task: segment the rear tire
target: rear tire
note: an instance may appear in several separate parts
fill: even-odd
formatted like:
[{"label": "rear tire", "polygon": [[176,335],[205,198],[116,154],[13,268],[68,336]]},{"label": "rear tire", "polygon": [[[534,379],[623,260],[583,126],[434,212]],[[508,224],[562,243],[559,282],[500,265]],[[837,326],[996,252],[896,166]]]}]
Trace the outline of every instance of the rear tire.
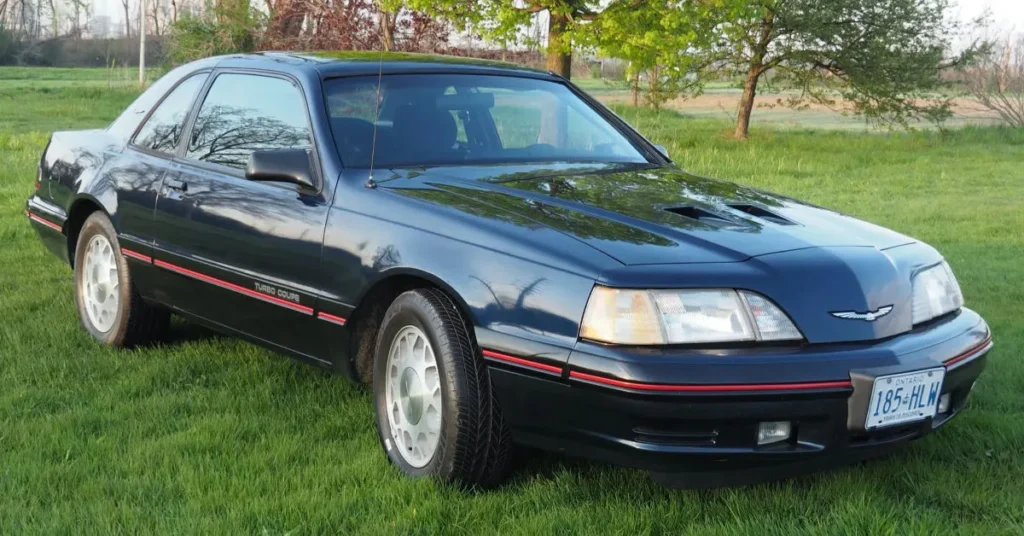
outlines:
[{"label": "rear tire", "polygon": [[[377,338],[373,378],[374,398],[379,438],[390,461],[406,474],[415,477],[429,477],[471,488],[493,487],[503,482],[508,471],[512,452],[511,436],[496,402],[487,369],[467,324],[449,296],[437,289],[419,289],[406,292],[397,297],[386,312]],[[439,419],[435,422],[433,411],[437,411]]]},{"label": "rear tire", "polygon": [[78,241],[75,250],[75,298],[82,326],[96,340],[106,345],[117,347],[130,347],[154,342],[164,338],[168,329],[170,318],[169,312],[146,304],[134,287],[128,264],[121,252],[116,233],[108,217],[103,212],[94,212],[85,221],[78,236]]}]

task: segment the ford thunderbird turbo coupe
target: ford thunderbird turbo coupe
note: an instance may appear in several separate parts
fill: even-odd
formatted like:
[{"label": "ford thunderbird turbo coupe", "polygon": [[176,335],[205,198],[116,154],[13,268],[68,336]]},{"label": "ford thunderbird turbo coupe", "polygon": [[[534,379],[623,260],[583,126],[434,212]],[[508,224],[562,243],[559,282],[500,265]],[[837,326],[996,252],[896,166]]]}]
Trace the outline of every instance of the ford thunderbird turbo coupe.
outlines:
[{"label": "ford thunderbird turbo coupe", "polygon": [[644,469],[666,485],[709,486],[777,478],[873,458],[936,430],[963,410],[993,343],[982,317],[966,307],[952,268],[934,248],[909,237],[833,211],[751,188],[688,173],[616,115],[561,77],[510,65],[432,56],[263,53],[209,58],[177,68],[158,80],[105,130],[55,132],[46,147],[25,213],[44,245],[73,268],[75,299],[84,331],[103,344],[125,348],[163,339],[173,314],[243,338],[372,386],[378,436],[387,458],[402,472],[472,487],[496,486],[508,472],[515,444]]}]

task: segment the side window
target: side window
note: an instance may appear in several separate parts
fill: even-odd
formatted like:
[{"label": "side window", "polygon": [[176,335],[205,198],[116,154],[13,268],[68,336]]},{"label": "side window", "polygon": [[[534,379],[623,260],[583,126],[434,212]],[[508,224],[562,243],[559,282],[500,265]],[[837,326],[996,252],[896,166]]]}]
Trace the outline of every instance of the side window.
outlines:
[{"label": "side window", "polygon": [[494,91],[495,105],[490,111],[504,149],[520,149],[538,145],[544,145],[574,154],[598,154],[618,156],[627,156],[635,152],[632,148],[616,141],[621,137],[594,110],[577,104],[564,106],[556,94],[542,91],[518,92],[508,92]]},{"label": "side window", "polygon": [[186,157],[192,159],[244,169],[251,152],[265,150],[308,148],[312,145],[303,95],[290,81],[280,78],[242,74],[220,74],[214,81],[200,109],[194,124]]},{"label": "side window", "polygon": [[492,93],[495,98],[495,104],[490,112],[504,149],[524,148],[538,143],[543,117],[543,105],[545,95],[538,91],[530,92],[516,92],[505,90],[497,90],[483,89],[482,91]]},{"label": "side window", "polygon": [[134,143],[138,146],[166,153],[173,153],[180,140],[182,128],[196,94],[205,82],[208,75],[204,73],[189,77],[172,90],[153,112],[139,131]]},{"label": "side window", "polygon": [[575,108],[569,107],[567,112],[566,129],[566,144],[569,148],[580,151],[591,152],[600,147],[605,147],[613,141],[606,131],[597,128],[591,120],[582,114]]}]

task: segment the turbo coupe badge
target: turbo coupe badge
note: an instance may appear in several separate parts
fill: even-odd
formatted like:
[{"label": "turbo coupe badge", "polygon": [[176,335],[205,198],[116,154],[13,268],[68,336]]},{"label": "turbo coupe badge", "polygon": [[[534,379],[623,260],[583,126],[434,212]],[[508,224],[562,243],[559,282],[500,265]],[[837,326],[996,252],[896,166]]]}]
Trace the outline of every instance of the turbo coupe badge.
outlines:
[{"label": "turbo coupe badge", "polygon": [[829,313],[837,318],[862,320],[871,322],[890,313],[893,309],[893,305],[886,305],[874,311],[860,312],[851,311],[835,312]]}]

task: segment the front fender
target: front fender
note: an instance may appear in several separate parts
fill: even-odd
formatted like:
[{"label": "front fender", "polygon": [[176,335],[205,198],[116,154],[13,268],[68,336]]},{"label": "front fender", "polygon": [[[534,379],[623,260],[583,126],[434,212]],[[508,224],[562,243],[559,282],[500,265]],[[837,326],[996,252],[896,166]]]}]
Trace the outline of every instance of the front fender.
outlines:
[{"label": "front fender", "polygon": [[470,314],[481,345],[493,349],[535,347],[538,352],[559,353],[558,359],[564,362],[577,339],[581,317],[598,272],[615,261],[564,234],[542,226],[527,227],[484,212],[471,213],[377,189],[345,189],[345,206],[335,205],[328,222],[324,244],[324,265],[329,271],[327,287],[337,294],[328,298],[355,306],[374,283],[396,274],[413,275],[429,280],[450,293]]}]

